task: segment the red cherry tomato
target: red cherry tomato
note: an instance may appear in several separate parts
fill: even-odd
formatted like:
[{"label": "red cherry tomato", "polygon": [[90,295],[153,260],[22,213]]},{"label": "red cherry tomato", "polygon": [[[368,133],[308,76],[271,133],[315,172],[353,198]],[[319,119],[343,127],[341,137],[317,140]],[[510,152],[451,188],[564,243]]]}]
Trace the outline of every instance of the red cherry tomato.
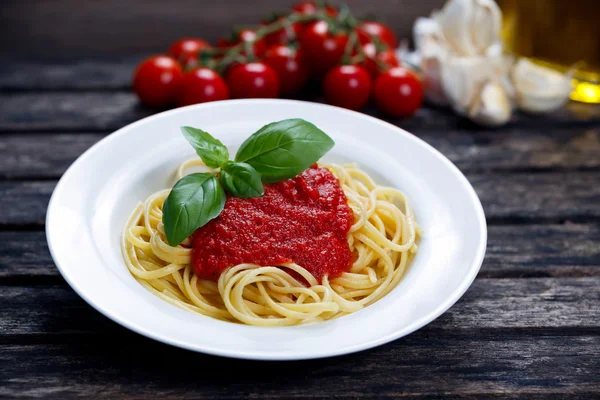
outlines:
[{"label": "red cherry tomato", "polygon": [[392,117],[407,117],[412,116],[421,105],[423,100],[423,90],[421,82],[416,75],[407,69],[402,67],[395,67],[380,75],[375,82],[375,89],[374,93],[377,106],[386,114]]},{"label": "red cherry tomato", "polygon": [[329,33],[329,24],[325,21],[316,21],[307,26],[302,33],[300,37],[300,41],[301,47],[305,50],[307,59],[312,73],[318,78],[323,76],[334,66],[340,62],[345,50],[346,45],[348,41],[348,35],[345,33]]},{"label": "red cherry tomato", "polygon": [[380,70],[379,64],[388,68],[393,67],[397,67],[400,65],[399,61],[396,56],[394,51],[390,48],[383,51],[377,52],[374,43],[369,43],[363,46],[363,51],[365,55],[365,59],[363,63],[365,67],[369,72],[373,78],[377,77],[381,71]]},{"label": "red cherry tomato", "polygon": [[153,107],[160,108],[166,107],[174,104],[180,91],[183,77],[183,73],[181,67],[173,58],[161,55],[151,57],[143,61],[137,68],[134,74],[133,81],[133,90],[143,104]]},{"label": "red cherry tomato", "polygon": [[269,46],[277,44],[285,44],[298,38],[304,26],[300,23],[285,23],[286,17],[281,17],[276,20],[284,24],[284,28],[269,34],[264,38],[267,45]]},{"label": "red cherry tomato", "polygon": [[358,30],[371,36],[377,37],[381,42],[386,44],[393,49],[397,48],[398,42],[397,37],[392,29],[387,25],[380,22],[374,21],[365,21],[360,23]]},{"label": "red cherry tomato", "polygon": [[195,38],[183,38],[172,44],[169,50],[169,54],[174,58],[185,65],[187,65],[197,60],[199,52],[203,49],[211,47],[209,43],[201,39]]},{"label": "red cherry tomato", "polygon": [[236,64],[230,67],[227,73],[226,79],[232,98],[274,98],[278,96],[279,92],[279,79],[274,69],[268,65],[262,62],[252,62],[245,64]]},{"label": "red cherry tomato", "polygon": [[306,83],[309,75],[304,53],[302,49],[294,49],[289,46],[280,44],[269,47],[265,57],[264,62],[272,67],[276,72],[279,78],[280,86],[280,91],[282,95],[289,95],[297,93]]},{"label": "red cherry tomato", "polygon": [[[254,41],[256,38],[256,32],[252,30],[248,29],[242,29],[236,36],[232,38],[221,38],[217,40],[216,46],[219,48],[227,48],[232,47],[244,41]],[[259,58],[263,57],[267,49],[267,45],[264,38],[254,42],[253,47],[253,51],[255,56]],[[241,50],[241,54],[245,54],[245,50]]]},{"label": "red cherry tomato", "polygon": [[[311,15],[316,13],[320,9],[314,1],[303,1],[294,5],[292,8],[295,11],[307,15]],[[329,16],[334,17],[338,15],[339,11],[335,6],[329,4],[324,7],[325,14]]]},{"label": "red cherry tomato", "polygon": [[184,75],[183,82],[183,87],[179,96],[177,104],[182,106],[213,101],[224,100],[229,99],[229,90],[223,79],[214,71],[210,69],[201,67],[188,72]]},{"label": "red cherry tomato", "polygon": [[360,109],[366,105],[369,99],[372,85],[372,81],[368,72],[363,67],[356,65],[343,65],[332,68],[327,74],[323,83],[324,94],[327,102],[331,104],[354,110]]}]

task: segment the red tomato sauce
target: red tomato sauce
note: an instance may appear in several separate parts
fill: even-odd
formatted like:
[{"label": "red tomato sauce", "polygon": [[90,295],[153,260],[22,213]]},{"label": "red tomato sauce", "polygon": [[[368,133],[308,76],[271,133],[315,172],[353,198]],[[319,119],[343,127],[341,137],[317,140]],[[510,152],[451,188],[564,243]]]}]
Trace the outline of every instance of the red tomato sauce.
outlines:
[{"label": "red tomato sauce", "polygon": [[274,266],[294,262],[311,272],[319,282],[326,273],[331,279],[350,269],[353,257],[347,241],[347,235],[353,223],[353,215],[338,180],[330,171],[315,164],[295,178],[272,184],[264,185],[264,196],[247,199],[228,197],[221,215],[193,233],[192,265],[199,278],[216,281],[226,268],[244,263],[251,263],[263,266]]}]

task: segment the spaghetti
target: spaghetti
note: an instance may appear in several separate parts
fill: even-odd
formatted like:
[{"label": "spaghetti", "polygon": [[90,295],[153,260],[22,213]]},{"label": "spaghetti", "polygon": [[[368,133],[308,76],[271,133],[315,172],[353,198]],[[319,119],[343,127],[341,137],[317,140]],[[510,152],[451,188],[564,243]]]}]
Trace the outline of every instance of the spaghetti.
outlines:
[{"label": "spaghetti", "polygon": [[[163,190],[153,194],[142,204],[138,205],[126,223],[121,242],[123,256],[129,270],[139,283],[159,297],[174,305],[190,311],[223,320],[258,326],[279,326],[303,324],[332,319],[354,312],[379,300],[391,291],[403,277],[411,258],[417,250],[417,241],[420,231],[410,207],[403,194],[396,189],[377,185],[366,173],[353,164],[341,165],[323,165],[336,176],[346,196],[354,217],[354,222],[348,235],[348,244],[355,257],[350,270],[330,280],[326,274],[320,282],[302,266],[291,263],[274,266],[261,266],[253,264],[241,264],[226,269],[216,282],[197,278],[191,265],[190,239],[173,248],[166,242],[162,220],[162,205],[171,190]],[[189,167],[204,165],[197,159],[184,162],[177,171],[177,179],[181,178]]]}]

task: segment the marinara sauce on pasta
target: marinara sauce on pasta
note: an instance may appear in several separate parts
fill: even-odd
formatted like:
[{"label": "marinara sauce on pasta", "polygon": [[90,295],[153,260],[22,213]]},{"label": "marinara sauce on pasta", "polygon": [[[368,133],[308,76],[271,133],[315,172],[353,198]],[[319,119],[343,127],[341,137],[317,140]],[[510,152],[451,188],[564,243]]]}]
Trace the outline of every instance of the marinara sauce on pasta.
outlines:
[{"label": "marinara sauce on pasta", "polygon": [[222,272],[229,267],[245,263],[267,266],[291,263],[301,265],[319,281],[327,274],[331,280],[350,269],[353,257],[348,242],[348,234],[354,220],[348,201],[336,177],[328,170],[315,164],[295,178],[264,186],[265,194],[260,197],[242,199],[229,196],[222,212],[218,217],[196,231],[192,239],[192,263],[195,273],[199,278],[217,281]]}]

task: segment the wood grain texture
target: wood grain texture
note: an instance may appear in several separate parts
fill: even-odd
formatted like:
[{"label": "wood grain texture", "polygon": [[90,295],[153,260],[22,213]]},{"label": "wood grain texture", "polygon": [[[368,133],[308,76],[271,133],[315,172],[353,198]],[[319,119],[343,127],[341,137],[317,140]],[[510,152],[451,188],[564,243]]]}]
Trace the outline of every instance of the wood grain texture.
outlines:
[{"label": "wood grain texture", "polygon": [[[151,54],[145,54],[98,58],[98,54],[93,58],[69,58],[58,61],[38,60],[25,60],[13,57],[0,57],[0,90],[19,92],[25,95],[27,91],[78,91],[129,91],[133,73],[138,62]],[[600,106],[572,102],[562,109],[547,115],[537,117],[516,112],[510,125],[521,131],[524,127],[534,128],[537,132],[552,131],[557,123],[564,125],[580,124],[587,125],[600,122]],[[424,118],[417,119],[415,124],[404,120],[404,125],[416,130],[428,127],[437,126],[441,128],[460,127],[483,134],[495,131],[479,128],[443,109],[439,109],[434,113],[427,111],[434,121],[429,121]],[[300,94],[297,98],[312,101],[320,101],[320,87],[313,85]],[[46,97],[39,93],[34,95],[40,97],[35,104],[54,103],[56,107],[62,101],[67,101],[66,96],[57,97],[50,95]],[[364,111],[371,115],[377,115],[377,111],[372,106]],[[82,107],[87,104],[82,99]],[[79,93],[72,94],[77,97]]]},{"label": "wood grain texture", "polygon": [[[454,130],[446,132],[425,132],[416,134],[439,150],[464,171],[523,171],[560,169],[600,169],[600,128],[559,128],[548,131],[525,131],[514,129],[499,131],[470,132]],[[16,179],[51,178],[58,179],[70,164],[89,147],[106,135],[89,133],[52,134],[30,133],[0,134],[0,178],[15,180]]]},{"label": "wood grain texture", "polygon": [[[0,33],[0,53],[9,53],[20,56],[53,58],[78,56],[91,57],[102,55],[124,55],[134,53],[164,53],[173,41],[185,36],[199,36],[214,43],[218,38],[227,35],[235,25],[255,25],[275,11],[288,10],[297,0],[255,0],[250,3],[244,0],[223,0],[216,2],[201,0],[178,0],[166,2],[158,0],[130,1],[126,6],[118,0],[106,0],[87,4],[84,8],[77,0],[61,0],[50,2],[42,0],[6,0],[1,3],[0,13],[3,17]],[[443,5],[444,0],[374,0],[368,1],[348,0],[343,2],[348,4],[356,16],[374,14],[393,27],[400,37],[412,37],[412,24],[417,17],[429,15],[432,10]]]},{"label": "wood grain texture", "polygon": [[125,396],[156,399],[236,399],[240,398],[281,399],[299,398],[318,399],[400,398],[422,396],[429,398],[516,398],[547,399],[552,398],[591,399],[600,396],[596,373],[600,367],[600,336],[514,335],[456,334],[440,336],[426,328],[410,336],[372,350],[348,356],[319,360],[292,362],[259,362],[227,359],[202,355],[160,344],[130,333],[124,333],[118,341],[112,336],[97,336],[94,341],[73,340],[70,344],[30,345],[0,345],[0,361],[5,367],[0,370],[0,397],[69,398],[73,397],[118,398]]},{"label": "wood grain texture", "polygon": [[[134,94],[128,91],[100,91],[98,92],[19,92],[0,95],[0,131],[95,131],[109,131],[118,129],[129,123],[150,115],[156,112],[140,105]],[[571,103],[567,106],[549,116],[534,116],[522,114],[515,114],[511,122],[506,128],[515,127],[519,129],[533,129],[542,132],[560,127],[596,127],[600,121],[600,106]],[[403,120],[388,120],[394,124],[409,131],[417,133],[426,131],[447,132],[459,129],[473,131],[483,129],[456,115],[450,109],[423,107],[412,118]],[[300,95],[298,99],[322,102],[318,88],[309,88],[307,92]],[[370,107],[363,110],[366,114],[378,117],[382,116],[375,107]]]},{"label": "wood grain texture", "polygon": [[122,90],[130,88],[132,76],[137,64],[150,54],[143,55],[106,58],[84,58],[47,61],[36,61],[11,57],[0,57],[0,90],[11,91],[70,90]]},{"label": "wood grain texture", "polygon": [[[431,325],[430,329],[443,331],[466,330],[520,329],[568,329],[600,332],[600,294],[597,289],[600,284],[600,277],[577,278],[488,279],[477,279],[461,300]],[[65,285],[32,286],[3,286],[0,295],[0,307],[3,317],[0,321],[0,342],[3,337],[73,334],[100,334],[121,329],[87,305],[72,289]]]},{"label": "wood grain texture", "polygon": [[[509,222],[519,222],[540,219],[556,222],[568,220],[583,222],[595,221],[600,218],[600,172],[591,171],[573,171],[569,172],[543,173],[466,174],[481,199],[488,221],[495,223],[503,219]],[[43,223],[48,202],[55,185],[54,181],[11,182],[0,182],[0,209],[8,211],[0,214],[0,225],[34,225]]]},{"label": "wood grain texture", "polygon": [[[488,245],[485,259],[478,278],[571,277],[600,276],[600,225],[564,224],[566,225],[524,225],[490,226],[488,230]],[[45,278],[51,278],[50,282],[62,282],[59,274],[49,253],[44,232],[5,231],[0,233],[0,282],[36,284],[48,282]]]},{"label": "wood grain texture", "polygon": [[558,172],[554,173],[524,174],[469,174],[468,178],[476,190],[482,202],[488,220],[497,221],[501,219],[524,220],[533,218],[553,220],[578,220],[586,221],[600,217],[600,184],[600,173],[594,172]]},{"label": "wood grain texture", "polygon": [[0,130],[115,130],[131,122],[152,114],[152,110],[142,108],[133,94],[128,92],[120,92],[98,93],[91,92],[79,93],[27,93],[0,95],[0,114],[2,118],[0,122]]}]

